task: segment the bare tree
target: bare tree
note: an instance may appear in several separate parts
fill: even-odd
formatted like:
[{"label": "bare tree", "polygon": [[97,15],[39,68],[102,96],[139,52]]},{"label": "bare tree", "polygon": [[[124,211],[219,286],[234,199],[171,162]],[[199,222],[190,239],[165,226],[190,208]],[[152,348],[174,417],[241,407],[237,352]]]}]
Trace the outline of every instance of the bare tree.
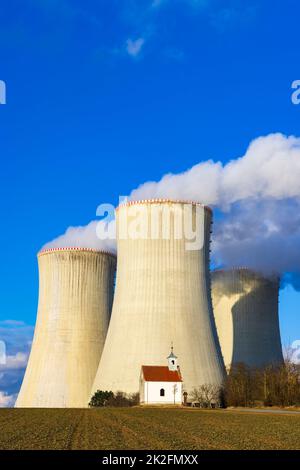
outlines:
[{"label": "bare tree", "polygon": [[220,401],[220,394],[221,392],[220,387],[210,384],[203,384],[197,388],[194,389],[191,394],[193,401],[199,403],[200,407],[211,407],[214,405],[218,405]]},{"label": "bare tree", "polygon": [[225,401],[228,406],[253,406],[257,404],[268,406],[300,406],[300,365],[292,362],[287,355],[284,363],[279,365],[272,365],[259,369],[252,369],[243,364],[235,364],[232,368],[224,383]]},{"label": "bare tree", "polygon": [[178,388],[177,384],[174,384],[173,387],[174,403],[175,406],[176,400],[176,395]]}]

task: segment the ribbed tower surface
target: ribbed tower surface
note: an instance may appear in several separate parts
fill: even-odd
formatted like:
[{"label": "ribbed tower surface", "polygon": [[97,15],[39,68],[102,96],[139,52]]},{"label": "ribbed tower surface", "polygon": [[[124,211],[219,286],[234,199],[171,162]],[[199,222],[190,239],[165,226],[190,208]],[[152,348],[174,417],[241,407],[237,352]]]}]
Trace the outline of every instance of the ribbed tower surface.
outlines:
[{"label": "ribbed tower surface", "polygon": [[282,347],[281,345],[278,312],[279,278],[267,278],[260,274],[245,268],[236,268],[228,270],[220,270],[212,273],[212,296],[216,325],[226,368],[230,370],[232,364],[243,363],[251,367],[257,368],[273,364],[279,364],[283,362]]},{"label": "ribbed tower surface", "polygon": [[39,274],[39,299],[37,319],[31,353],[22,385],[16,404],[17,407],[87,407],[89,400],[90,391],[100,359],[109,323],[113,294],[113,285],[116,262],[115,257],[109,254],[88,249],[72,248],[44,250],[38,254]]},{"label": "ribbed tower surface", "polygon": [[[165,200],[136,201],[119,207],[117,212],[118,256],[116,287],[111,320],[103,353],[92,390],[92,394],[97,390],[122,391],[128,393],[138,392],[141,365],[164,365],[172,342],[183,377],[184,387],[188,392],[204,383],[220,385],[224,376],[224,366],[215,327],[210,295],[209,250],[211,222],[211,211],[200,204],[190,204],[193,221],[198,217],[198,235],[204,245],[194,250],[188,250],[186,244],[189,240],[185,237],[177,240],[174,219],[181,219],[187,206],[186,202]],[[131,210],[133,206],[140,212],[139,227],[148,227],[147,234],[141,232],[132,239],[132,227],[130,223],[135,220],[135,212]],[[164,239],[162,235],[165,224],[162,215],[170,215],[170,237]],[[151,238],[150,233],[155,220],[159,220],[159,236],[155,239]]]}]

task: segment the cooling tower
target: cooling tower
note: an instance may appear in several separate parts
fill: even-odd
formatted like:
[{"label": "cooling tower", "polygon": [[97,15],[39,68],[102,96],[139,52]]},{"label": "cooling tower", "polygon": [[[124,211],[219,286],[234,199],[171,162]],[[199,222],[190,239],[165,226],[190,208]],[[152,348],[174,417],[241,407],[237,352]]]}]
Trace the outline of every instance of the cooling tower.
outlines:
[{"label": "cooling tower", "polygon": [[217,330],[226,368],[230,369],[231,365],[238,363],[243,363],[251,367],[257,368],[272,364],[282,363],[283,359],[280,336],[278,312],[279,281],[277,278],[269,279],[248,269],[238,268],[237,269],[214,271],[212,275],[212,299]]},{"label": "cooling tower", "polygon": [[[97,390],[122,391],[126,393],[138,392],[141,365],[165,365],[171,343],[174,344],[186,391],[190,392],[193,388],[205,383],[220,385],[223,379],[225,370],[215,328],[210,295],[209,251],[211,220],[211,210],[199,204],[165,200],[148,200],[124,204],[118,208],[116,217],[117,223],[118,262],[115,293],[111,320],[104,349],[92,390],[92,394]],[[179,227],[182,220],[186,227],[185,218],[189,213],[196,230],[196,234],[201,242],[198,249],[189,249],[189,237],[181,236]]]},{"label": "cooling tower", "polygon": [[39,276],[39,301],[37,319],[31,353],[20,392],[15,407],[87,407],[89,400],[90,390],[98,367],[108,327],[112,302],[116,257],[110,254],[88,249],[65,248],[43,251],[38,254]]}]

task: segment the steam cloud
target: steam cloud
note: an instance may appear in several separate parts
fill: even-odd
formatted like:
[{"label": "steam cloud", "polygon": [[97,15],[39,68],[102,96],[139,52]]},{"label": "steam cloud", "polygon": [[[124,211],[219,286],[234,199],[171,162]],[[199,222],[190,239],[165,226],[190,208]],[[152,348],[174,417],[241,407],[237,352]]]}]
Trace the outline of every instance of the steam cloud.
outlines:
[{"label": "steam cloud", "polygon": [[116,253],[116,241],[113,239],[100,239],[97,235],[97,228],[98,224],[103,224],[104,228],[104,222],[99,221],[95,220],[90,222],[89,224],[85,226],[69,227],[64,234],[49,242],[42,247],[42,250],[45,250],[55,248],[76,247],[83,248],[91,248],[91,249],[107,251],[111,253]]},{"label": "steam cloud", "polygon": [[260,201],[271,199],[276,200],[291,198],[299,198],[300,194],[299,178],[300,174],[300,139],[292,136],[288,137],[278,133],[258,138],[251,143],[246,153],[243,157],[231,161],[224,166],[219,162],[215,163],[211,160],[199,163],[186,172],[177,175],[167,174],[158,182],[149,182],[142,185],[131,193],[132,199],[154,198],[167,197],[181,199],[193,199],[220,208],[225,211],[229,210],[232,204],[250,199]]},{"label": "steam cloud", "polygon": [[[147,182],[131,192],[130,199],[135,200],[153,198],[166,198],[199,201],[215,209],[215,218],[212,249],[213,265],[229,267],[236,266],[248,266],[267,274],[288,273],[288,279],[297,289],[300,285],[300,138],[277,133],[258,138],[251,142],[244,156],[231,161],[224,165],[220,162],[209,160],[198,164],[181,174],[167,174],[159,182]],[[103,241],[96,239],[95,220],[86,227],[70,228],[65,234],[49,244],[50,247],[71,245],[95,248],[106,242],[112,247],[112,240]]]}]

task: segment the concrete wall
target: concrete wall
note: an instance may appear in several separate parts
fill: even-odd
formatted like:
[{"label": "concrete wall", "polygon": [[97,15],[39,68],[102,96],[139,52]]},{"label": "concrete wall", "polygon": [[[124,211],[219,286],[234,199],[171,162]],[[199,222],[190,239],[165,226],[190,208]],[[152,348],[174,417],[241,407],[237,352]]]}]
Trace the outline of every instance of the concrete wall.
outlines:
[{"label": "concrete wall", "polygon": [[259,367],[271,364],[281,363],[283,359],[279,328],[278,309],[279,281],[275,279],[267,279],[262,276],[247,269],[232,269],[227,271],[216,271],[212,273],[212,298],[217,329],[226,368],[230,369],[232,364],[242,362],[252,367]]},{"label": "concrete wall", "polygon": [[[182,383],[178,382],[146,382],[142,381],[140,392],[140,404],[174,404],[174,386],[176,385],[177,388],[175,392],[175,404],[181,404],[183,400],[182,397]],[[162,397],[160,395],[160,389],[164,389],[166,395]]]},{"label": "concrete wall", "polygon": [[39,273],[39,299],[38,312],[33,343],[23,383],[16,403],[16,407],[86,407],[89,401],[91,388],[101,356],[108,327],[112,302],[114,277],[116,261],[115,257],[105,253],[88,250],[73,250],[65,249],[42,252],[38,255]]},{"label": "concrete wall", "polygon": [[152,239],[143,232],[134,239],[119,232],[132,232],[132,226],[126,228],[126,223],[133,221],[129,205],[121,206],[117,212],[118,244],[118,262],[115,294],[112,315],[105,346],[92,390],[92,394],[98,389],[135,393],[139,391],[139,381],[141,364],[160,365],[164,363],[173,342],[183,378],[185,390],[190,391],[203,383],[220,384],[223,378],[224,366],[218,341],[212,310],[210,291],[209,258],[209,247],[211,223],[211,211],[201,206],[192,205],[192,215],[195,220],[197,206],[200,216],[199,238],[204,239],[204,248],[190,251],[186,249],[186,239],[176,239],[174,227],[174,217],[183,216],[185,203],[175,202],[158,202],[144,201],[136,204],[143,209],[139,226],[152,226],[153,212],[157,215],[161,210],[165,211],[171,210],[171,234],[169,239]]}]

